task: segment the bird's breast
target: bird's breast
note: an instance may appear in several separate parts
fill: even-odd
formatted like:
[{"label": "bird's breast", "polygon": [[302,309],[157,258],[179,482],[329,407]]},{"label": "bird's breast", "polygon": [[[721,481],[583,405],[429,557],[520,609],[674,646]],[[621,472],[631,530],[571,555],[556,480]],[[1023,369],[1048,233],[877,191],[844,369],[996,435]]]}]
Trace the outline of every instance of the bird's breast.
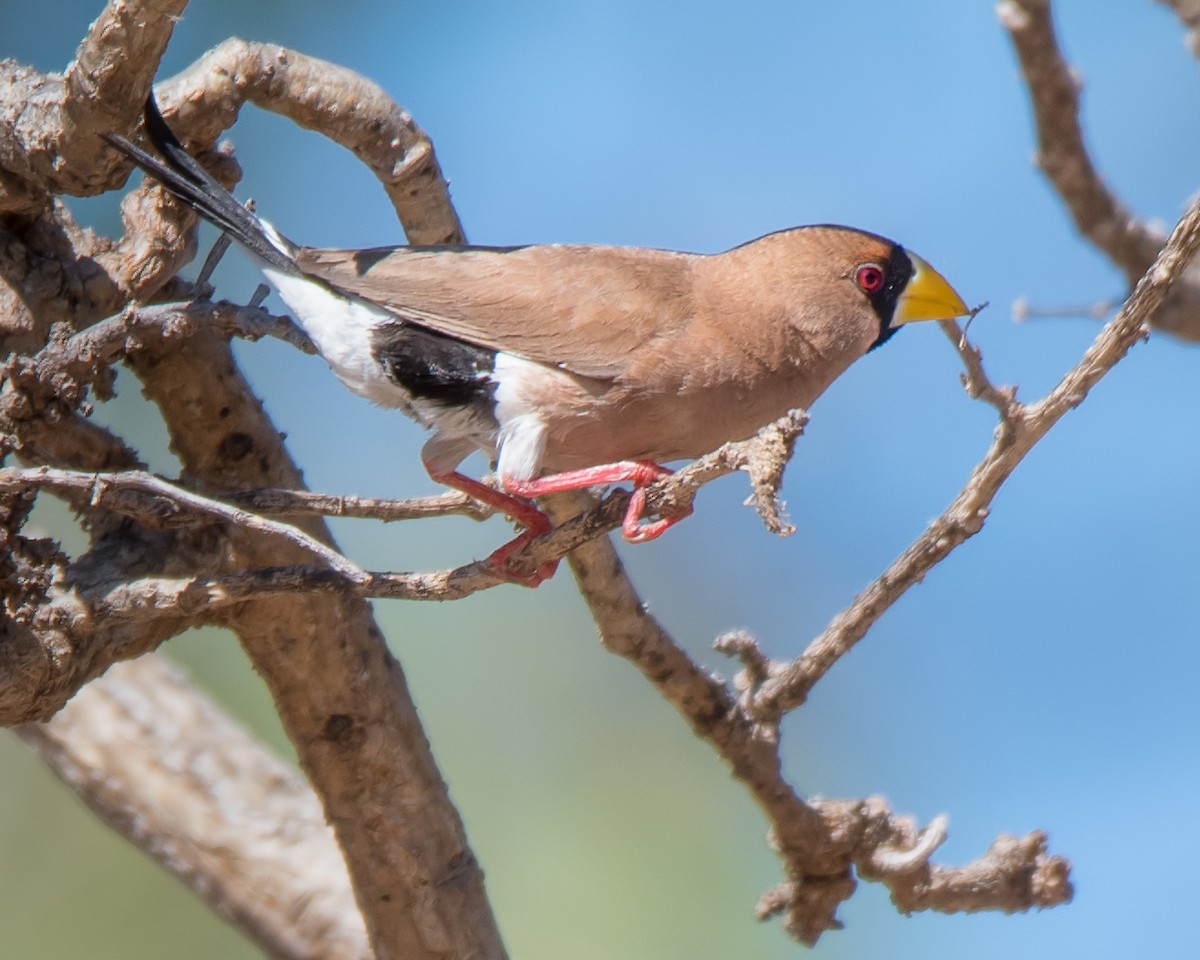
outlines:
[{"label": "bird's breast", "polygon": [[[663,370],[665,375],[636,381],[617,379],[608,381],[582,377],[543,364],[497,362],[497,373],[502,377],[496,391],[496,412],[501,438],[500,460],[501,474],[518,476],[532,466],[531,450],[536,452],[538,469],[556,472],[623,460],[651,460],[662,463],[698,457],[729,441],[747,438],[768,422],[792,408],[809,406],[825,385],[799,368],[771,370],[769,376],[758,375],[701,382]],[[520,440],[521,456],[507,454],[506,447]]]}]

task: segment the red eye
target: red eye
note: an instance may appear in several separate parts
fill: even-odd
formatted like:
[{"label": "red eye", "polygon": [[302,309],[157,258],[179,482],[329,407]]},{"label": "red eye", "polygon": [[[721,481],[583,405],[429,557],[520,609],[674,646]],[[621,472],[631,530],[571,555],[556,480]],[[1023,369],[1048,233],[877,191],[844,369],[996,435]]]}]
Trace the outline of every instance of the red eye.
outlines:
[{"label": "red eye", "polygon": [[883,288],[885,280],[884,270],[876,264],[866,264],[856,268],[855,279],[857,284],[866,294],[874,294]]}]

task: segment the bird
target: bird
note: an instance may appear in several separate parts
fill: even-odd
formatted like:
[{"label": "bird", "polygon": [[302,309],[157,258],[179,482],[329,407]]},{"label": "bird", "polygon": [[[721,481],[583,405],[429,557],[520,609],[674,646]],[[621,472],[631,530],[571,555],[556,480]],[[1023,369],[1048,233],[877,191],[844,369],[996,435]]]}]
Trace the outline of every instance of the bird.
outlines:
[{"label": "bird", "polygon": [[[807,408],[850,364],[886,342],[906,323],[958,317],[971,312],[950,283],[927,262],[895,242],[862,229],[824,224],[785,228],[717,254],[582,244],[388,246],[362,249],[328,249],[297,245],[236,199],[181,145],[150,95],[143,113],[143,128],[158,157],[118,134],[104,134],[106,141],[246,249],[342,385],[377,404],[397,409],[433,431],[420,456],[430,477],[510,516],[524,529],[483,561],[500,578],[534,587],[554,574],[557,560],[528,572],[512,562],[513,555],[553,526],[534,498],[563,490],[632,481],[634,490],[621,527],[626,540],[640,543],[658,537],[687,514],[645,518],[646,487],[672,472],[664,464],[699,457],[728,441],[744,439],[794,407]],[[498,487],[467,476],[457,468],[476,449],[491,459]]]}]

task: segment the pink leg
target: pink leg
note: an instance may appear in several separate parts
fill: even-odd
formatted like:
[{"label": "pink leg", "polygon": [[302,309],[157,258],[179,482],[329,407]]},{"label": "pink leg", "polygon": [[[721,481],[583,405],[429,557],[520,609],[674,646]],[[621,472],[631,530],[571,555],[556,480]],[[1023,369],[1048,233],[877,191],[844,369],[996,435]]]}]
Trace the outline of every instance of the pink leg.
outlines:
[{"label": "pink leg", "polygon": [[503,486],[513,493],[530,498],[549,493],[582,488],[601,484],[633,481],[634,490],[622,524],[623,535],[627,541],[638,543],[653,540],[692,512],[691,511],[642,523],[646,499],[646,487],[658,480],[670,475],[672,471],[651,461],[635,461],[623,461],[555,474],[531,480],[517,480],[502,478]]},{"label": "pink leg", "polygon": [[460,491],[477,500],[511,516],[526,528],[522,533],[490,554],[483,563],[498,574],[511,581],[534,588],[554,575],[558,565],[557,560],[544,564],[531,573],[516,574],[508,569],[508,559],[512,554],[551,529],[552,525],[548,517],[533,504],[496,489],[453,470],[435,472],[427,462],[426,467],[432,479]]}]

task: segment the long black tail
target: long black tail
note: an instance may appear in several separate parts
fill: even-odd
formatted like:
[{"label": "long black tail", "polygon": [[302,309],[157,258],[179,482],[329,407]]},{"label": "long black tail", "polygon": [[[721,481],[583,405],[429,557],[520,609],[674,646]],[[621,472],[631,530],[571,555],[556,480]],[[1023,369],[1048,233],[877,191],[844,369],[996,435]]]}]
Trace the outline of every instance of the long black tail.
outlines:
[{"label": "long black tail", "polygon": [[145,151],[121,135],[101,134],[108,143],[123,153],[175,195],[258,257],[272,266],[290,273],[298,273],[293,257],[279,246],[287,242],[242,205],[206,170],[187,151],[164,120],[151,93],[144,106],[144,125],[150,140],[162,156],[162,160]]}]

